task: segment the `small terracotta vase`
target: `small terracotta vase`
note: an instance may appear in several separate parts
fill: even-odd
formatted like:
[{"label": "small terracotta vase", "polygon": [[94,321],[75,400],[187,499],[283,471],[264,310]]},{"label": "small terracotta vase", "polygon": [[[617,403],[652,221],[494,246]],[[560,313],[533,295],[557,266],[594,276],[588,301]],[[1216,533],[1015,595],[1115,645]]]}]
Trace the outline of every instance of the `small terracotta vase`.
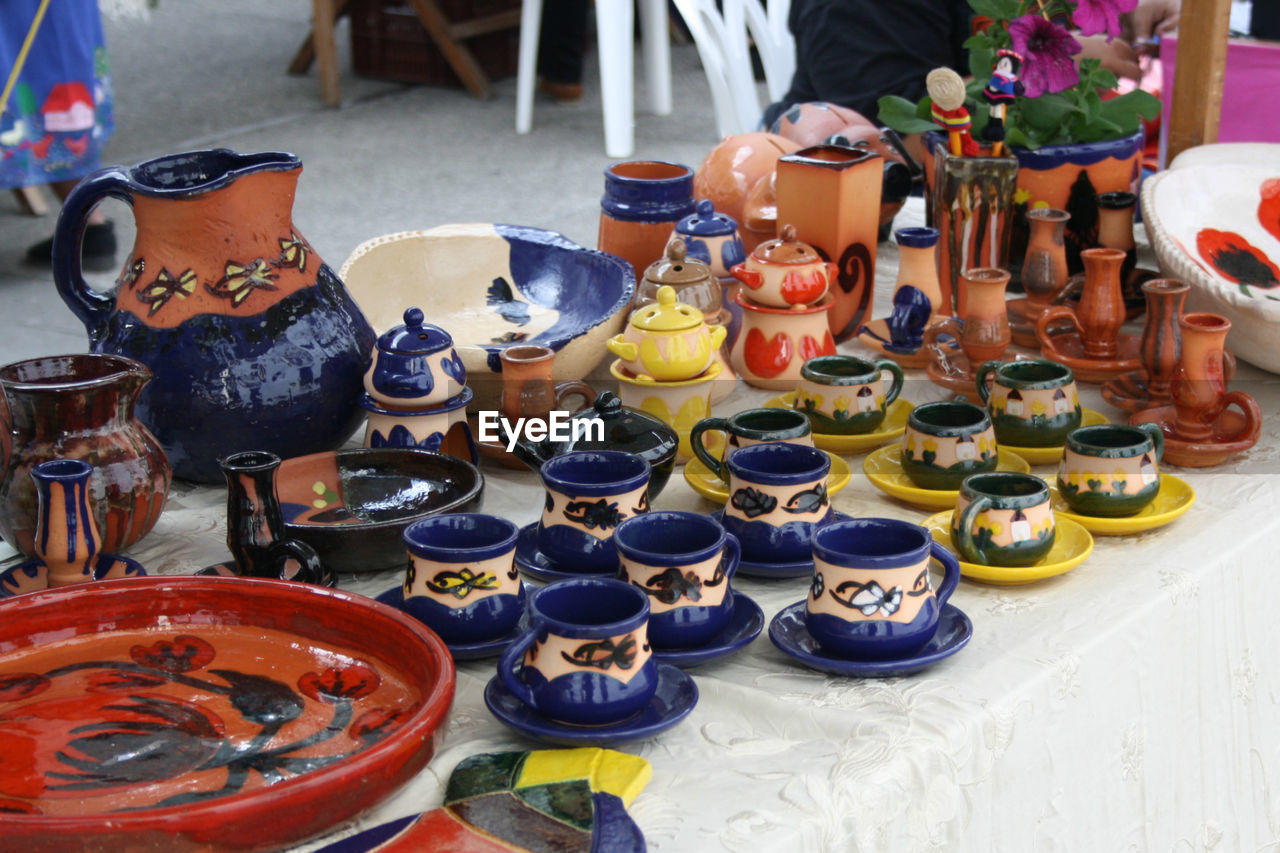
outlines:
[{"label": "small terracotta vase", "polygon": [[602,200],[597,249],[616,255],[631,264],[638,281],[649,265],[662,256],[673,229],[680,219],[694,212],[693,171],[684,165],[654,160],[615,163],[605,170],[605,188]]},{"label": "small terracotta vase", "polygon": [[730,354],[731,363],[737,375],[753,386],[773,390],[785,391],[794,389],[798,385],[802,363],[818,355],[836,354],[835,342],[827,324],[825,314],[834,302],[830,294],[809,307],[779,308],[757,305],[742,292],[737,295],[738,304],[744,309],[743,329]]},{"label": "small terracotta vase", "polygon": [[30,359],[0,367],[0,383],[5,405],[0,405],[0,430],[6,441],[0,484],[0,533],[9,544],[32,557],[38,516],[36,490],[29,473],[40,463],[56,458],[84,460],[91,466],[91,508],[106,552],[120,551],[143,538],[161,515],[171,483],[171,469],[166,455],[151,432],[135,417],[135,402],[152,375],[147,366],[121,355],[81,354]]},{"label": "small terracotta vase", "polygon": [[229,456],[220,463],[228,485],[227,512],[227,545],[234,558],[236,572],[241,576],[310,582],[332,587],[336,581],[312,548],[302,541],[286,538],[274,479],[281,460],[276,455],[263,451],[246,451]]},{"label": "small terracotta vase", "polygon": [[936,319],[950,315],[950,305],[944,304],[937,269],[937,246],[939,234],[936,228],[901,228],[894,234],[899,250],[899,268],[892,301],[893,309],[886,322],[893,347],[911,351],[918,350],[922,344],[924,330]]},{"label": "small terracotta vase", "polygon": [[1137,254],[1133,231],[1134,217],[1137,199],[1136,193],[1126,191],[1104,192],[1098,196],[1098,247],[1120,249],[1127,254],[1121,272],[1121,282],[1127,282],[1130,274],[1136,265]]},{"label": "small terracotta vase", "polygon": [[[1121,250],[1097,248],[1084,250],[1081,254],[1085,265],[1085,285],[1078,307],[1073,310],[1065,306],[1054,306],[1042,312],[1036,323],[1036,334],[1043,347],[1053,348],[1048,328],[1055,320],[1070,320],[1080,334],[1084,358],[1096,360],[1116,359],[1119,355],[1119,330],[1125,319],[1125,312],[1120,279],[1120,272],[1125,256]],[[1057,359],[1047,351],[1046,357]]]},{"label": "small terracotta vase", "polygon": [[1181,356],[1172,378],[1170,389],[1175,410],[1174,435],[1183,441],[1204,441],[1213,438],[1217,419],[1229,405],[1236,404],[1245,413],[1246,431],[1256,437],[1261,416],[1259,407],[1250,395],[1237,391],[1227,391],[1222,347],[1232,323],[1223,316],[1207,313],[1191,313],[1178,318],[1181,335]]},{"label": "small terracotta vase", "polygon": [[[962,394],[972,401],[976,400],[975,371],[984,362],[1001,358],[1012,340],[1005,302],[1005,290],[1010,279],[1009,272],[996,268],[977,268],[966,271],[962,277],[966,293],[967,312],[962,318],[950,317],[932,325],[925,331],[923,347],[930,357],[927,369],[928,377],[937,384]],[[948,336],[959,342],[964,357],[957,357],[938,341]]]},{"label": "small terracotta vase", "polygon": [[813,246],[825,260],[833,261],[838,269],[831,291],[835,301],[827,316],[829,327],[837,342],[853,336],[869,316],[874,294],[875,264],[885,166],[884,157],[868,148],[826,144],[783,155],[777,163],[776,182],[778,222],[794,225],[799,239]]},{"label": "small terracotta vase", "polygon": [[1066,211],[1050,208],[1039,208],[1027,212],[1026,217],[1030,230],[1027,247],[1021,273],[1023,285],[1027,295],[1027,317],[1033,321],[1050,306],[1054,298],[1066,284],[1069,277],[1064,237],[1066,224],[1071,217]]},{"label": "small terracotta vase", "polygon": [[545,418],[552,409],[564,409],[564,402],[576,394],[582,397],[582,403],[572,411],[589,406],[595,398],[595,391],[583,381],[569,380],[556,383],[552,381],[554,350],[542,345],[528,344],[508,347],[500,351],[499,355],[502,366],[502,383],[501,410],[506,417],[514,422],[518,418]]},{"label": "small terracotta vase", "polygon": [[56,459],[37,465],[30,473],[38,495],[39,509],[38,526],[35,547],[36,555],[46,566],[48,587],[52,588],[90,581],[93,577],[93,564],[102,544],[88,498],[88,486],[93,467],[84,462],[70,459]]},{"label": "small terracotta vase", "polygon": [[1186,296],[1190,288],[1185,282],[1169,279],[1155,279],[1142,284],[1147,306],[1140,350],[1142,363],[1146,373],[1146,393],[1151,405],[1168,403],[1171,398],[1171,382],[1181,358],[1181,337],[1179,321],[1183,314]]}]

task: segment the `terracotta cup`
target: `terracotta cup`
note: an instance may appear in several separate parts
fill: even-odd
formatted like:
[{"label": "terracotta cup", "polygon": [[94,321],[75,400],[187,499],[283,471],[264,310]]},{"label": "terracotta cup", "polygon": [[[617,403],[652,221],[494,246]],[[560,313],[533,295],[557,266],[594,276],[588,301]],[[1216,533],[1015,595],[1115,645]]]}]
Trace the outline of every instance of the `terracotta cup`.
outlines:
[{"label": "terracotta cup", "polygon": [[964,401],[941,401],[919,405],[910,412],[903,440],[901,462],[903,470],[914,484],[922,489],[957,490],[964,478],[972,474],[996,470],[998,460],[997,442],[992,423],[986,411],[978,406]]},{"label": "terracotta cup", "polygon": [[976,390],[989,411],[999,443],[1016,447],[1048,447],[1061,446],[1069,433],[1081,425],[1082,411],[1072,371],[1063,364],[1047,360],[1023,360],[1003,363],[996,361],[984,362],[976,371]]},{"label": "terracotta cup", "polygon": [[403,589],[404,609],[436,632],[447,643],[478,643],[512,633],[525,608],[525,593],[513,561],[520,528],[510,520],[479,513],[456,513],[427,517],[407,526],[402,535],[409,557]]},{"label": "terracotta cup", "polygon": [[[1256,441],[1261,425],[1261,411],[1255,399],[1243,392],[1226,390],[1229,360],[1224,360],[1224,342],[1232,322],[1220,315],[1201,312],[1186,314],[1179,318],[1181,337],[1181,355],[1170,386],[1175,411],[1174,434],[1182,441],[1231,441],[1251,438]],[[1236,406],[1243,415],[1243,425],[1234,436],[1222,436],[1215,431],[1219,416],[1230,406]]]},{"label": "terracotta cup", "polygon": [[949,360],[946,351],[937,341],[942,337],[951,337],[957,341],[971,365],[1002,357],[1011,342],[1011,334],[1005,302],[1005,289],[1009,281],[1009,272],[999,268],[986,267],[966,270],[960,278],[964,285],[964,305],[958,317],[948,317],[926,329],[923,336],[924,346],[933,360],[945,363]]},{"label": "terracotta cup", "polygon": [[831,521],[832,516],[827,486],[831,460],[822,450],[793,444],[775,442],[736,449],[728,455],[727,464],[730,472],[729,497],[723,516],[724,527],[738,538],[742,546],[743,558],[751,562],[776,564],[798,562],[808,558],[810,540],[813,530]]},{"label": "terracotta cup", "polygon": [[617,572],[618,558],[612,539],[616,526],[626,518],[649,511],[648,488],[651,470],[649,463],[640,456],[622,451],[573,451],[552,458],[541,465],[540,473],[546,492],[544,508],[537,530],[537,540],[540,551],[562,570],[592,574]]},{"label": "terracotta cup", "polygon": [[576,380],[552,382],[552,369],[555,353],[550,347],[534,344],[526,344],[503,348],[499,353],[502,370],[501,410],[506,417],[513,420],[522,417],[544,418],[553,409],[565,409],[565,401],[575,395],[581,396],[583,402],[572,410],[592,405],[596,392],[584,382]]},{"label": "terracotta cup", "polygon": [[[823,434],[854,434],[871,432],[883,422],[888,408],[899,396],[904,380],[902,369],[896,362],[888,359],[869,361],[849,355],[830,355],[810,359],[801,367],[801,380],[794,396],[794,407],[808,416],[816,432]],[[883,375],[887,370],[892,377],[887,389]]]},{"label": "terracotta cup", "polygon": [[[727,484],[731,478],[724,457],[737,448],[772,442],[787,442],[813,447],[812,430],[809,418],[793,410],[770,408],[758,408],[739,412],[728,418],[715,417],[705,419],[696,424],[690,434],[690,445],[696,457]],[[708,450],[704,437],[707,431],[723,431],[727,436],[719,456]]]},{"label": "terracotta cup", "polygon": [[654,160],[638,160],[611,164],[604,172],[605,188],[602,198],[597,248],[622,258],[632,265],[637,282],[651,263],[662,257],[669,237],[678,221],[694,212],[693,173],[686,165]]},{"label": "terracotta cup", "polygon": [[704,645],[724,629],[734,608],[730,582],[739,565],[740,547],[737,539],[712,518],[700,513],[667,511],[650,513],[628,519],[619,525],[614,537],[621,563],[619,578],[645,591],[650,603],[649,638],[656,649],[686,649]]},{"label": "terracotta cup", "polygon": [[952,541],[966,561],[984,565],[1015,567],[1031,566],[1041,561],[1051,551],[1055,538],[1055,522],[1048,485],[1040,478],[1030,474],[998,472],[971,475],[962,482],[951,522]]},{"label": "terracotta cup", "polygon": [[657,662],[653,657],[648,638],[649,596],[636,586],[612,578],[583,578],[554,582],[532,593],[529,602],[531,629],[508,647],[498,662],[498,674],[507,690],[537,713],[549,719],[584,725],[601,725],[625,719],[643,708],[653,696],[658,682]]},{"label": "terracotta cup", "polygon": [[1147,423],[1136,426],[1106,425],[1083,427],[1068,435],[1058,474],[1058,489],[1072,510],[1084,515],[1106,517],[1122,517],[1136,514],[1153,501],[1159,490],[1159,463],[1164,447],[1164,437],[1159,426]]},{"label": "terracotta cup", "polygon": [[[896,658],[916,652],[935,635],[942,607],[958,585],[960,570],[957,558],[933,540],[927,529],[898,519],[864,518],[835,522],[814,532],[812,540],[814,575],[806,602],[805,624],[821,648],[834,656],[857,659]],[[944,570],[944,582],[935,593],[930,575],[930,559],[940,562]]]}]

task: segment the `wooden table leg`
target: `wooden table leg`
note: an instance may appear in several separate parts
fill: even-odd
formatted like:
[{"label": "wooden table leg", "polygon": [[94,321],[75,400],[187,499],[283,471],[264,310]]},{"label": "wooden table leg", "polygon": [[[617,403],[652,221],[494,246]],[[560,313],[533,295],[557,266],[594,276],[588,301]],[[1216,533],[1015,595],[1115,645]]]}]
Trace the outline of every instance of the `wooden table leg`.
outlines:
[{"label": "wooden table leg", "polygon": [[342,4],[339,0],[312,0],[314,19],[312,37],[313,50],[316,61],[323,102],[331,106],[338,106],[341,102],[341,93],[334,26]]},{"label": "wooden table leg", "polygon": [[1175,73],[1168,125],[1167,162],[1171,162],[1182,151],[1190,147],[1217,142],[1225,71],[1231,1],[1227,0],[1182,0]]},{"label": "wooden table leg", "polygon": [[433,0],[409,0],[411,7],[443,56],[471,94],[478,98],[487,99],[491,93],[490,84],[487,76],[470,51],[456,41],[452,26]]}]

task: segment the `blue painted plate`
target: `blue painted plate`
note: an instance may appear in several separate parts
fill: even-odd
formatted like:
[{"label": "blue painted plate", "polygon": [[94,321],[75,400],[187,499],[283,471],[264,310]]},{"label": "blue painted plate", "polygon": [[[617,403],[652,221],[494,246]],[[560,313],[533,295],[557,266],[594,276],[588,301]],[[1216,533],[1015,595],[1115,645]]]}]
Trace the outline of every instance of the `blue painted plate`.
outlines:
[{"label": "blue painted plate", "polygon": [[[38,558],[33,558],[0,572],[0,599],[16,596],[24,593],[48,590],[47,569],[43,561]],[[108,553],[100,553],[94,558],[93,569],[93,580],[97,581],[148,576],[147,572],[138,562],[120,555]]]},{"label": "blue painted plate", "polygon": [[562,580],[586,577],[614,577],[617,573],[616,569],[603,572],[594,572],[570,571],[541,552],[537,543],[537,533],[538,523],[534,522],[521,528],[514,559],[519,570],[528,577],[546,583]]},{"label": "blue painted plate", "polygon": [[653,655],[661,662],[681,667],[692,667],[729,654],[749,644],[762,632],[765,621],[763,611],[756,602],[744,594],[735,590],[733,594],[733,607],[727,624],[723,630],[704,645],[696,648],[675,650],[654,650]]},{"label": "blue painted plate", "polygon": [[911,656],[895,659],[859,660],[834,657],[822,651],[807,629],[804,620],[806,602],[802,600],[783,609],[772,620],[769,631],[770,640],[782,651],[806,666],[838,675],[868,678],[905,676],[922,670],[954,654],[966,645],[972,636],[972,623],[964,613],[950,603],[944,604],[936,633],[922,649]]},{"label": "blue painted plate", "polygon": [[495,675],[486,686],[484,697],[486,705],[500,722],[535,740],[563,746],[608,746],[621,742],[650,737],[666,730],[680,722],[692,711],[698,700],[698,689],[692,678],[677,667],[666,663],[658,663],[658,687],[648,705],[627,719],[613,724],[585,726],[557,721],[542,716],[507,691],[499,676]]}]

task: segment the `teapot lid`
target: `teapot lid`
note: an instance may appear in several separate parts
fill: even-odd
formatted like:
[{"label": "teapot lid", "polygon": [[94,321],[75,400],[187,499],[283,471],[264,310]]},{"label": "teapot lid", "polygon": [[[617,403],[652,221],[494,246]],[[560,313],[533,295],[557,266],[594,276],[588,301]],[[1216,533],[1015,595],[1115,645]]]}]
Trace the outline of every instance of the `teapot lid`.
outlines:
[{"label": "teapot lid", "polygon": [[670,240],[666,245],[665,256],[649,265],[644,274],[644,279],[655,284],[666,284],[680,286],[703,282],[712,276],[711,268],[708,264],[696,258],[686,257],[687,247],[683,239],[677,237]]},{"label": "teapot lid", "polygon": [[377,347],[379,351],[423,355],[430,354],[453,346],[453,341],[449,333],[437,326],[424,322],[424,315],[421,309],[414,306],[405,310],[403,316],[404,324],[390,329],[378,338]]},{"label": "teapot lid", "polygon": [[637,329],[651,331],[675,331],[694,328],[704,323],[702,312],[688,303],[676,301],[676,290],[669,285],[662,285],[657,292],[657,302],[648,304],[634,311],[630,318],[630,325]]},{"label": "teapot lid", "polygon": [[[678,437],[675,431],[660,419],[640,410],[623,406],[619,397],[613,392],[606,390],[600,392],[591,406],[573,414],[571,420],[599,418],[604,424],[602,440],[588,440],[584,437],[557,449],[558,453],[572,450],[620,450],[637,454],[653,464],[674,456],[678,445]],[[591,430],[585,430],[584,436],[593,434]]]},{"label": "teapot lid", "polygon": [[823,261],[813,247],[797,239],[795,226],[787,224],[781,228],[779,237],[759,244],[752,253],[754,258],[776,264],[806,264]]},{"label": "teapot lid", "polygon": [[706,237],[728,235],[735,233],[739,224],[732,218],[725,214],[716,212],[712,201],[708,199],[702,199],[697,202],[695,212],[678,221],[675,229],[677,233],[681,234]]}]

